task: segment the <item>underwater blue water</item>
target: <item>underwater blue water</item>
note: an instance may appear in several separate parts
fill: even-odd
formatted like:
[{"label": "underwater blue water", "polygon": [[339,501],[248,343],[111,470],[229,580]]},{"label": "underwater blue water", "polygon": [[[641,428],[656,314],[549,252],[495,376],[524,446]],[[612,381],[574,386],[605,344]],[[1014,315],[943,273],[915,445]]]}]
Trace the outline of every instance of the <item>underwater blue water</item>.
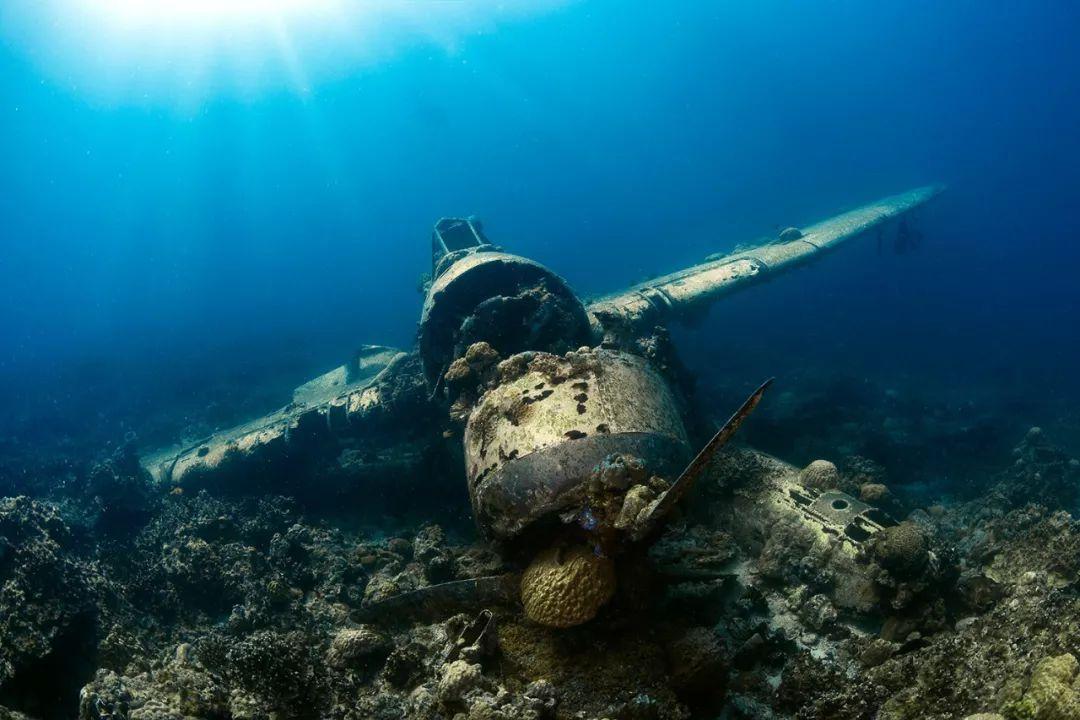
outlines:
[{"label": "underwater blue water", "polygon": [[[450,40],[403,32],[378,59],[327,69],[334,54],[301,86],[270,80],[247,92],[212,80],[179,98],[175,76],[154,81],[159,68],[128,65],[79,71],[80,61],[18,25],[18,11],[1,14],[0,114],[0,387],[22,407],[57,398],[57,383],[131,383],[115,391],[140,395],[211,363],[232,372],[242,385],[250,368],[285,364],[296,382],[336,364],[359,343],[411,344],[419,311],[418,277],[429,265],[428,234],[439,216],[478,214],[494,242],[551,266],[585,294],[602,292],[911,186],[944,181],[950,190],[918,219],[925,241],[918,251],[899,256],[864,245],[724,303],[693,331],[681,332],[682,350],[696,371],[738,373],[749,383],[808,364],[922,383],[966,394],[1019,393],[1070,401],[1077,398],[1080,153],[1080,10],[1057,2],[616,2],[567,3],[456,27]],[[298,44],[299,67],[318,36]]]}]

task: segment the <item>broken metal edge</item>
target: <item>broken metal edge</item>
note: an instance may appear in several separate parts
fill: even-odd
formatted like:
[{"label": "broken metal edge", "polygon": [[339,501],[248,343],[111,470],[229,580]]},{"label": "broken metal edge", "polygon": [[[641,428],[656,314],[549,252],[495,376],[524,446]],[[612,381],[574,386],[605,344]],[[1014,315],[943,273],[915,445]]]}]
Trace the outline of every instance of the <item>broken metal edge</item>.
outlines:
[{"label": "broken metal edge", "polygon": [[[219,431],[196,441],[152,451],[142,456],[140,462],[156,484],[164,486],[178,482],[188,472],[211,471],[216,466],[273,443],[286,442],[289,432],[301,426],[313,427],[319,424],[320,418],[325,421],[327,432],[331,432],[337,415],[349,416],[366,411],[379,404],[379,398],[369,392],[410,354],[393,348],[371,346],[367,365],[380,364],[380,368],[346,384],[338,394],[316,404],[308,405],[294,401],[277,410],[234,427]],[[308,388],[331,374],[348,374],[347,366],[340,367],[298,387],[294,392],[294,397],[312,394]]]}]

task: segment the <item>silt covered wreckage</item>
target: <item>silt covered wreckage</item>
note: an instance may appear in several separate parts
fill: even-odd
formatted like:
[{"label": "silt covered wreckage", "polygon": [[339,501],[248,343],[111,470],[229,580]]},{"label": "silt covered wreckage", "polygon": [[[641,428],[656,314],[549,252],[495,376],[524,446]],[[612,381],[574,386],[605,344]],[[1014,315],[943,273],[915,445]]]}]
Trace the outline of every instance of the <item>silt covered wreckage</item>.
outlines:
[{"label": "silt covered wreckage", "polygon": [[[896,225],[941,191],[932,185],[891,196],[812,225],[784,230],[774,241],[718,257],[586,303],[560,277],[542,265],[492,245],[475,219],[440,219],[432,234],[432,266],[415,349],[364,346],[348,363],[298,387],[286,407],[231,430],[147,455],[142,463],[159,486],[224,494],[248,492],[263,486],[291,487],[297,496],[334,504],[396,486],[426,493],[433,483],[464,482],[479,533],[506,558],[508,572],[442,583],[373,599],[361,614],[372,617],[437,606],[440,601],[521,603],[528,619],[557,629],[592,620],[656,553],[673,512],[702,474],[730,471],[740,476],[740,490],[720,512],[720,527],[742,545],[767,553],[779,532],[798,540],[805,553],[817,553],[833,578],[831,604],[866,612],[882,600],[876,565],[865,560],[869,547],[898,525],[873,504],[838,490],[828,479],[829,467],[797,468],[751,449],[739,450],[718,461],[716,455],[761,398],[769,383],[761,385],[708,442],[694,441],[677,358],[663,327],[736,291],[815,260],[842,243]],[[692,572],[675,564],[663,572]]]},{"label": "silt covered wreckage", "polygon": [[345,364],[296,388],[287,406],[240,426],[137,457],[129,450],[94,470],[90,503],[114,551],[77,555],[58,512],[26,497],[0,502],[0,522],[19,529],[21,541],[5,552],[19,572],[5,587],[6,636],[0,638],[0,706],[36,709],[57,693],[25,678],[57,676],[38,669],[82,656],[71,648],[91,642],[95,670],[72,666],[62,676],[78,695],[80,719],[233,718],[480,720],[688,720],[692,718],[1050,719],[1076,717],[1080,603],[1080,524],[1060,509],[1074,506],[1080,463],[1031,428],[1006,468],[971,502],[913,505],[889,488],[895,477],[871,459],[847,452],[800,468],[741,443],[729,443],[761,402],[784,403],[765,377],[739,379],[735,387],[758,388],[722,417],[698,405],[666,325],[692,318],[716,299],[822,257],[845,241],[912,243],[912,214],[941,191],[929,186],[884,199],[598,299],[583,301],[554,271],[494,246],[474,219],[442,219],[432,235],[432,265],[415,348],[364,347]]}]

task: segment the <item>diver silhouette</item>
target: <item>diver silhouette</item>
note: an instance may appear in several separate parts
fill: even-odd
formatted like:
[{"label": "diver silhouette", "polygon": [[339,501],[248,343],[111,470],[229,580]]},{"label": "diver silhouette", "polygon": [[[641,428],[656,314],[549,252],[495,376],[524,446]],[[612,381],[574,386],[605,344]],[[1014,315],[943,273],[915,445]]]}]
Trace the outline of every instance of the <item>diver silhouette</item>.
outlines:
[{"label": "diver silhouette", "polygon": [[[916,250],[921,245],[922,237],[922,233],[912,228],[908,221],[908,217],[905,216],[900,219],[894,243],[894,250],[896,254],[905,254],[909,251]],[[879,233],[878,240],[879,253],[881,245],[881,236]]]}]

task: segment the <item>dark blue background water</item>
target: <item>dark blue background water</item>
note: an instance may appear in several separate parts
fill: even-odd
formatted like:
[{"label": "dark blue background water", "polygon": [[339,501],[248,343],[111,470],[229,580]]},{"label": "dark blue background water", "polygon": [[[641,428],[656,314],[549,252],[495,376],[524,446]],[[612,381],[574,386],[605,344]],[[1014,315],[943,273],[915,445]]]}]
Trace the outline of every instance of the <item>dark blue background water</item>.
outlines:
[{"label": "dark blue background water", "polygon": [[745,376],[747,382],[812,366],[889,383],[918,384],[978,400],[997,394],[1047,397],[1025,422],[1068,421],[1077,396],[1080,149],[1080,62],[1077,14],[1066,2],[631,3],[602,0],[573,4],[459,36],[452,51],[421,39],[403,43],[381,63],[313,78],[305,94],[284,84],[254,93],[209,92],[193,107],[154,96],[100,98],[61,72],[45,72],[41,53],[8,35],[0,52],[0,365],[10,414],[38,429],[108,422],[136,407],[151,413],[221,377],[234,389],[273,378],[288,386],[335,365],[360,342],[410,345],[420,305],[416,279],[427,268],[429,227],[441,215],[477,213],[495,242],[554,267],[583,293],[600,292],[869,200],[935,180],[951,189],[919,222],[926,239],[920,251],[899,257],[860,247],[725,303],[694,333],[682,333],[684,355],[698,371]]}]

